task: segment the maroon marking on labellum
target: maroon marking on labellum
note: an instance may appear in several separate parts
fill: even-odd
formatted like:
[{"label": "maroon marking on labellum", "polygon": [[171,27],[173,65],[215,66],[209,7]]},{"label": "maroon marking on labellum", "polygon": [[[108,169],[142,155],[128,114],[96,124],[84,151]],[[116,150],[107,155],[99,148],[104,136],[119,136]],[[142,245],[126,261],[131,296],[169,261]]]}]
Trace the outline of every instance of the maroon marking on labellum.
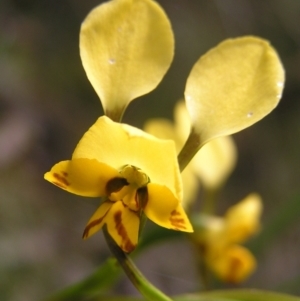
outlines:
[{"label": "maroon marking on labellum", "polygon": [[124,226],[122,222],[122,211],[120,210],[114,213],[114,220],[116,224],[116,226],[115,227],[119,235],[121,236],[122,240],[122,244],[121,246],[122,250],[123,250],[128,253],[134,250],[135,248],[135,246],[131,241]]},{"label": "maroon marking on labellum", "polygon": [[65,188],[70,185],[70,184],[67,179],[66,179],[64,175],[61,175],[57,173],[53,173],[53,177],[58,181],[52,182],[53,183],[58,186],[64,188]]},{"label": "maroon marking on labellum", "polygon": [[173,229],[178,230],[185,230],[186,228],[184,219],[179,217],[180,216],[180,212],[179,212],[175,210],[174,209],[171,213],[171,216],[169,220],[170,220],[171,224],[176,228]]}]

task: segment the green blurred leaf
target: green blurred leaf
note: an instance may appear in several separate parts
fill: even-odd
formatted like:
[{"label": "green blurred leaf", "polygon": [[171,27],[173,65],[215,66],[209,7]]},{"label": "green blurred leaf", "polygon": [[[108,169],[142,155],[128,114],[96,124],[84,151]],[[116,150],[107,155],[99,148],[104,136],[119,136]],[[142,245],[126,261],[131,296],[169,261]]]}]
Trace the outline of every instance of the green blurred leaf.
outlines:
[{"label": "green blurred leaf", "polygon": [[112,258],[110,258],[105,262],[92,274],[86,278],[82,281],[70,286],[63,290],[48,298],[44,301],[59,301],[63,300],[66,301],[85,300],[89,300],[86,298],[93,296],[103,293],[116,282],[120,274],[121,270],[116,260]]}]

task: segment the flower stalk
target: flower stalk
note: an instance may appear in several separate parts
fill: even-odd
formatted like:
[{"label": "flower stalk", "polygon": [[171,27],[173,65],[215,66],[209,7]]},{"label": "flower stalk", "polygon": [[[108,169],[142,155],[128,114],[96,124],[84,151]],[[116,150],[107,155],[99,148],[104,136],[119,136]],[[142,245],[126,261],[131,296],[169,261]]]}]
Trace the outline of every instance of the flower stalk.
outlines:
[{"label": "flower stalk", "polygon": [[159,290],[150,283],[143,275],[131,260],[128,256],[115,242],[111,237],[108,232],[106,227],[104,227],[103,230],[106,241],[110,250],[115,257],[118,261],[124,271],[129,279],[136,288],[146,299],[150,301],[154,300],[159,301],[172,301],[172,299]]},{"label": "flower stalk", "polygon": [[192,128],[188,138],[185,143],[178,156],[178,162],[181,173],[196,154],[203,144],[200,137],[199,133],[198,133]]}]

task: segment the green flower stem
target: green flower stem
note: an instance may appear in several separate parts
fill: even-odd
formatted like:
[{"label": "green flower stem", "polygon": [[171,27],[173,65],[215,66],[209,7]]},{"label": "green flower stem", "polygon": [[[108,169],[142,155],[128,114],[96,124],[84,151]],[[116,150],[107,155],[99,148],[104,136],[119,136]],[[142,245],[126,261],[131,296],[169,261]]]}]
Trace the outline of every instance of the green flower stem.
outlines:
[{"label": "green flower stem", "polygon": [[172,301],[172,299],[164,294],[150,283],[143,275],[134,264],[127,255],[121,249],[115,242],[111,237],[107,231],[106,227],[104,227],[103,230],[105,238],[110,249],[112,253],[116,258],[131,282],[137,289],[147,300],[152,301]]},{"label": "green flower stem", "polygon": [[201,140],[200,134],[198,133],[192,128],[188,138],[185,144],[181,150],[178,156],[178,161],[180,169],[181,173],[182,172],[191,160],[203,145],[202,141]]}]

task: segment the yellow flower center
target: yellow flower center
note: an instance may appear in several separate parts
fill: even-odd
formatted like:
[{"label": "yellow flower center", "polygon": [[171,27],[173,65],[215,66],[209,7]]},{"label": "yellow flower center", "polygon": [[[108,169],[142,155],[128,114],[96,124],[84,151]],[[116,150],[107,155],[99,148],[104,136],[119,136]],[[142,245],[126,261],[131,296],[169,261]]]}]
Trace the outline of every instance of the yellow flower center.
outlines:
[{"label": "yellow flower center", "polygon": [[115,178],[108,182],[107,187],[108,196],[109,200],[114,201],[122,201],[124,205],[130,207],[128,208],[134,211],[138,211],[144,208],[147,202],[147,185],[150,181],[149,177],[140,169],[134,166],[130,165],[123,166],[119,172],[121,177],[119,178]]}]

